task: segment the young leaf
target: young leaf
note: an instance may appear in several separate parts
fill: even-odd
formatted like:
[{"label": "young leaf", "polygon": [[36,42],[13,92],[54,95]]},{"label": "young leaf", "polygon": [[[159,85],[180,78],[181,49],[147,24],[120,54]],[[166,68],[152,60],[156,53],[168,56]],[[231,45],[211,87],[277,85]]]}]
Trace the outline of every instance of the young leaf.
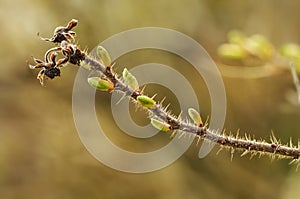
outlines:
[{"label": "young leaf", "polygon": [[152,108],[154,107],[156,103],[155,100],[152,99],[152,98],[145,96],[138,96],[137,99],[138,102],[143,106],[147,108]]},{"label": "young leaf", "polygon": [[235,30],[231,30],[228,34],[228,39],[229,43],[239,45],[243,45],[246,39],[246,37],[241,31]]},{"label": "young leaf", "polygon": [[99,90],[104,91],[110,91],[114,89],[114,84],[111,82],[107,80],[104,80],[98,77],[90,77],[92,78],[88,78],[88,83],[93,87]]},{"label": "young leaf", "polygon": [[128,86],[134,90],[139,90],[139,87],[137,79],[126,69],[128,68],[124,68],[122,75],[125,82]]},{"label": "young leaf", "polygon": [[283,56],[293,60],[300,60],[300,46],[296,44],[292,43],[287,44],[283,45],[280,49],[280,54]]},{"label": "young leaf", "polygon": [[269,42],[267,38],[261,35],[257,34],[256,34],[254,35],[253,35],[247,39],[244,46],[246,50],[250,52],[252,54],[257,56],[261,59],[266,61],[270,59],[273,55],[274,51],[274,47],[271,42]]},{"label": "young leaf", "polygon": [[97,55],[103,65],[107,67],[110,66],[111,66],[111,59],[109,54],[105,48],[101,46],[98,46],[97,49]]},{"label": "young leaf", "polygon": [[152,118],[151,119],[151,123],[156,129],[166,132],[170,130],[170,125],[159,120]]},{"label": "young leaf", "polygon": [[234,59],[238,60],[243,59],[247,56],[247,52],[239,45],[235,44],[222,44],[218,49],[218,53],[222,58],[229,59]]},{"label": "young leaf", "polygon": [[188,111],[188,113],[191,118],[195,123],[197,125],[201,127],[203,126],[203,124],[200,114],[195,109],[191,108],[189,108]]}]

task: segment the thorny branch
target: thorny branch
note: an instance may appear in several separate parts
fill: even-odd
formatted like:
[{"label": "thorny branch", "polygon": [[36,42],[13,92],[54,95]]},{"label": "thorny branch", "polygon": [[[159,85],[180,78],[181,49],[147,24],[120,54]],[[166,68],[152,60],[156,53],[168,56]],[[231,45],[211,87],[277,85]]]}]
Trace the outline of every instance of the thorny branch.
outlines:
[{"label": "thorny branch", "polygon": [[[53,37],[49,39],[47,38],[40,38],[45,41],[59,44],[59,45],[48,50],[45,54],[44,61],[33,58],[37,65],[29,65],[31,69],[42,68],[37,77],[42,85],[47,77],[52,79],[60,75],[60,69],[59,68],[64,66],[68,63],[81,66],[88,64],[90,66],[86,69],[97,71],[101,73],[101,77],[102,85],[110,85],[101,89],[106,88],[107,92],[118,91],[122,92],[125,96],[130,97],[133,102],[147,111],[154,127],[164,131],[171,131],[173,135],[178,132],[195,135],[198,139],[198,142],[201,139],[216,143],[223,149],[223,148],[231,150],[232,155],[236,150],[242,152],[241,157],[249,153],[253,156],[257,154],[260,156],[266,154],[270,155],[271,159],[278,158],[287,158],[294,159],[290,162],[299,164],[300,149],[300,142],[298,142],[298,146],[294,146],[291,140],[289,144],[284,145],[272,135],[269,142],[262,140],[256,140],[247,135],[243,136],[236,136],[221,134],[216,131],[209,129],[207,124],[203,125],[199,115],[200,120],[196,118],[197,113],[193,112],[190,116],[194,121],[194,123],[180,119],[180,116],[173,116],[167,108],[163,107],[162,102],[158,103],[153,99],[155,97],[150,98],[143,94],[143,90],[140,91],[138,87],[135,86],[135,78],[126,70],[125,74],[129,75],[133,82],[130,86],[126,78],[119,78],[117,74],[113,72],[112,68],[113,64],[106,64],[88,55],[77,46],[74,43],[75,32],[71,31],[77,24],[77,20],[73,19],[64,27],[59,27],[55,29]],[[63,58],[56,60],[59,53]]]}]

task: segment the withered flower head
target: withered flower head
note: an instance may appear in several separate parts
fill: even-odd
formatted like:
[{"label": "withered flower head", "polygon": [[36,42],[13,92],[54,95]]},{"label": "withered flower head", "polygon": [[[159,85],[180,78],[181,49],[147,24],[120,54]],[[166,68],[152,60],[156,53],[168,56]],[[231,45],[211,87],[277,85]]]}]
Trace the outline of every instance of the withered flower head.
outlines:
[{"label": "withered flower head", "polygon": [[[76,34],[73,30],[72,32],[71,29],[72,29],[77,25],[78,21],[76,19],[72,19],[65,27],[61,26],[57,27],[54,31],[54,34],[52,38],[44,38],[40,37],[42,40],[55,43],[61,43],[63,41],[71,42],[74,38]],[[39,32],[38,35],[39,37]]]}]

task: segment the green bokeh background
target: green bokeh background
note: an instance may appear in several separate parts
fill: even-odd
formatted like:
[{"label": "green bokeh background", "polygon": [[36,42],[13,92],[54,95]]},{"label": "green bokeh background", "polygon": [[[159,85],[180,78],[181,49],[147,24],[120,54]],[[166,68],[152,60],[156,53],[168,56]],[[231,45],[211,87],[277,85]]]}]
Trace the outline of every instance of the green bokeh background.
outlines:
[{"label": "green bokeh background", "polygon": [[[78,42],[82,48],[93,49],[98,43],[119,32],[139,27],[155,26],[174,29],[191,37],[200,43],[218,63],[216,52],[217,46],[226,41],[226,33],[232,29],[238,29],[248,34],[260,33],[270,39],[275,46],[290,42],[300,43],[299,12],[300,4],[298,0],[279,1],[269,0],[264,1],[212,0],[135,1],[69,0],[64,1],[0,0],[0,57],[0,199],[26,198],[30,199],[41,198],[49,199],[56,198],[72,199],[77,198],[206,198],[298,198],[300,177],[294,166],[289,166],[287,160],[277,160],[271,163],[268,157],[254,158],[250,161],[247,157],[239,158],[238,152],[231,163],[229,152],[222,152],[216,156],[217,146],[205,159],[198,159],[197,154],[200,146],[194,145],[176,162],[164,169],[146,174],[128,174],[113,170],[105,166],[92,157],[82,144],[77,133],[72,116],[72,86],[78,67],[70,66],[63,69],[61,78],[46,82],[46,87],[42,87],[36,79],[37,71],[28,69],[26,60],[31,61],[30,56],[41,57],[51,45],[41,41],[36,37],[36,32],[40,32],[42,36],[50,36],[56,26],[65,24],[74,17],[80,21],[76,29]],[[299,120],[300,108],[289,101],[289,94],[295,89],[289,71],[283,71],[268,77],[255,79],[223,77],[227,94],[227,103],[226,130],[235,133],[237,129],[268,140],[271,130],[286,144],[291,136],[296,142],[300,135]],[[210,114],[210,98],[201,76],[195,76],[191,66],[175,55],[155,50],[143,50],[127,54],[117,60],[117,71],[121,72],[124,66],[131,68],[141,63],[158,62],[171,66],[186,76],[190,81],[197,93],[203,118]],[[109,137],[119,146],[132,151],[150,151],[158,148],[170,141],[168,135],[161,134],[147,141],[126,136],[115,125],[110,112],[110,94],[98,92],[96,96],[99,102],[96,106],[99,119],[106,127]],[[180,112],[176,98],[167,88],[152,85],[146,88],[147,93],[153,94],[158,91],[158,100],[167,95],[167,102],[171,102],[171,108],[176,113]],[[142,110],[135,113],[133,108],[132,114],[137,123],[147,124],[148,120]]]}]

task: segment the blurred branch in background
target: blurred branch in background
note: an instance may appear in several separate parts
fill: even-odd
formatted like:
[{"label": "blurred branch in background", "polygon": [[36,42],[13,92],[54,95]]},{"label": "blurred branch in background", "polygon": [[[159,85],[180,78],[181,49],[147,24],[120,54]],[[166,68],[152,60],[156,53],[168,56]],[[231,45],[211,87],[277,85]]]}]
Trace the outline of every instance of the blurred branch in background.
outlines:
[{"label": "blurred branch in background", "polygon": [[300,84],[298,75],[293,62],[290,63],[290,64],[292,76],[293,78],[294,84],[298,94],[298,101],[300,105]]}]

